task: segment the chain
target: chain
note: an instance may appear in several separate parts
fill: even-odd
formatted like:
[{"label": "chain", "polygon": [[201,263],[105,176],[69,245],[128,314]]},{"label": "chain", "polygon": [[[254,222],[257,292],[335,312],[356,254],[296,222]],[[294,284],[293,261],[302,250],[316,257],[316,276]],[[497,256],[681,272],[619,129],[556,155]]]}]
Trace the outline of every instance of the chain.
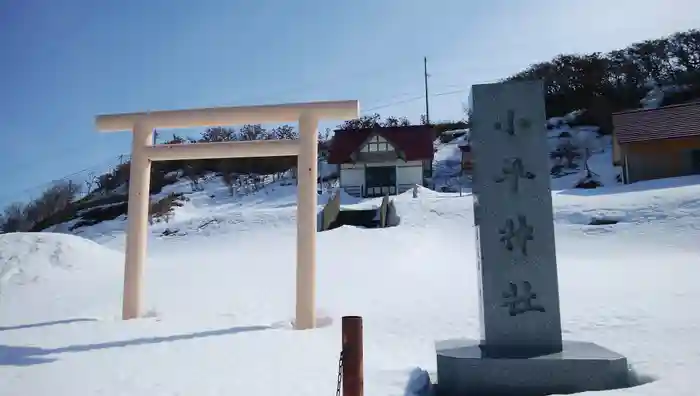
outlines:
[{"label": "chain", "polygon": [[336,396],[340,396],[341,390],[342,378],[343,358],[343,354],[342,350],[339,357],[338,370],[337,383]]}]

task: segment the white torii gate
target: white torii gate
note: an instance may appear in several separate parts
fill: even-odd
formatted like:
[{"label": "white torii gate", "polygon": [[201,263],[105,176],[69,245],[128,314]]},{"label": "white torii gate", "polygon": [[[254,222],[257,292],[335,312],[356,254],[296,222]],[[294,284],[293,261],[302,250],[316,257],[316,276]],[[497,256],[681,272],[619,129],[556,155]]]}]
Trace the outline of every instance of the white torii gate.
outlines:
[{"label": "white torii gate", "polygon": [[[296,303],[295,329],[312,329],[316,326],[315,309],[315,276],[317,217],[317,190],[318,122],[323,119],[346,120],[359,118],[359,101],[353,100],[237,107],[225,107],[104,115],[96,116],[97,131],[108,132],[131,130],[133,134],[128,201],[128,222],[125,257],[125,267],[122,318],[126,320],[139,317],[141,313],[142,279],[143,266],[146,259],[149,205],[149,190],[151,162],[173,160],[286,156],[298,156],[297,166],[298,172]],[[154,128],[176,128],[252,124],[294,122],[299,122],[300,140],[277,140],[183,144],[153,145],[152,137]]]}]

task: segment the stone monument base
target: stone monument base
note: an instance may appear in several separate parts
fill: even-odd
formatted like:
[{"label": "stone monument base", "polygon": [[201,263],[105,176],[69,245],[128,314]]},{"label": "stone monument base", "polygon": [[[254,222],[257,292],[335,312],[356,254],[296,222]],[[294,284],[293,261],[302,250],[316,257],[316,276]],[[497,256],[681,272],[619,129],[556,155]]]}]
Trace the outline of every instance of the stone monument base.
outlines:
[{"label": "stone monument base", "polygon": [[437,388],[440,396],[495,395],[538,395],[563,394],[621,388],[629,386],[627,361],[625,357],[593,343],[573,341],[564,341],[562,352],[547,353],[541,350],[503,347],[497,348],[482,346],[479,341],[469,340],[445,340],[436,343],[437,361]]}]

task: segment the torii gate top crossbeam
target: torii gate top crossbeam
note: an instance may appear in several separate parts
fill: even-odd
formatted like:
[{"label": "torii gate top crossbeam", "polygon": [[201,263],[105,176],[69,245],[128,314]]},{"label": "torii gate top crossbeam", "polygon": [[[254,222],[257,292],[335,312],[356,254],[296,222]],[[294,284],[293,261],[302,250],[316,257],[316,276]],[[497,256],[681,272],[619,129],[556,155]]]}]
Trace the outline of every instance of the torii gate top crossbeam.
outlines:
[{"label": "torii gate top crossbeam", "polygon": [[331,101],[269,105],[206,108],[182,110],[172,110],[104,115],[96,116],[96,127],[99,132],[111,132],[131,130],[137,122],[143,122],[153,128],[179,128],[266,123],[275,122],[297,122],[303,114],[312,115],[316,120],[328,119],[345,120],[359,117],[359,101],[355,100],[346,101]]}]

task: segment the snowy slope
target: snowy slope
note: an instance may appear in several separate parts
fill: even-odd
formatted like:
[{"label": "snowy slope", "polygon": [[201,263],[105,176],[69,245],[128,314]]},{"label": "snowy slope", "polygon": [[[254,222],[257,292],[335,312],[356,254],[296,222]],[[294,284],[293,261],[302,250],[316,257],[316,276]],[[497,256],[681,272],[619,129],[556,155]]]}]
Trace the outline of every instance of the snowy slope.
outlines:
[{"label": "snowy slope", "polygon": [[435,144],[435,152],[433,162],[433,182],[437,191],[448,190],[458,190],[460,185],[465,186],[469,185],[467,178],[461,176],[461,162],[462,154],[459,146],[467,142],[468,134],[465,134],[443,144],[438,139]]},{"label": "snowy slope", "polygon": [[[192,191],[189,181],[183,180],[167,186],[159,193],[151,196],[151,200],[155,201],[171,193],[183,193],[187,199],[182,207],[176,208],[173,215],[167,222],[163,221],[157,222],[150,226],[150,232],[153,237],[161,236],[166,230],[182,235],[189,234],[209,235],[210,231],[220,232],[230,223],[240,224],[250,218],[249,209],[254,209],[255,217],[254,222],[267,221],[295,222],[295,218],[289,218],[289,210],[295,208],[297,187],[293,179],[287,178],[277,181],[271,181],[258,191],[240,191],[231,196],[227,186],[222,183],[219,177],[212,176],[200,182],[201,191]],[[122,215],[113,220],[101,222],[97,224],[69,230],[76,220],[50,227],[45,232],[66,232],[87,237],[100,242],[116,239],[123,242],[123,232],[126,228],[126,216]],[[318,196],[318,211],[320,212],[334,191],[334,188],[325,188]],[[356,204],[360,200],[341,191],[341,204],[346,205]]]},{"label": "snowy slope", "polygon": [[[213,184],[211,190],[193,194],[171,223],[152,226],[148,264],[145,270],[145,305],[149,318],[125,322],[117,320],[121,304],[123,229],[122,219],[86,228],[81,235],[100,242],[101,246],[80,237],[56,234],[0,234],[0,288],[0,394],[17,395],[319,395],[335,393],[341,315],[363,315],[365,322],[365,391],[367,395],[402,395],[415,366],[435,374],[434,341],[445,337],[478,337],[477,289],[472,204],[472,197],[421,190],[415,200],[410,192],[395,199],[402,222],[398,227],[368,230],[344,227],[318,234],[317,302],[324,327],[309,331],[293,331],[288,327],[294,311],[295,209],[294,186],[282,186],[235,200],[220,196]],[[692,309],[700,297],[700,289],[696,287],[700,207],[700,176],[591,190],[562,190],[554,193],[563,328],[565,338],[597,342],[628,356],[636,371],[657,380],[638,387],[604,393],[632,395],[697,395],[693,379],[700,368],[700,356],[696,347],[700,318]],[[586,226],[591,217],[614,216],[622,222],[608,226]],[[158,231],[166,227],[179,227],[180,233],[163,238]]]},{"label": "snowy slope", "polygon": [[[572,127],[567,124],[577,116],[579,112],[573,112],[563,117],[555,117],[548,120],[549,127],[547,134],[550,152],[554,153],[563,142],[570,142],[581,154],[586,146],[590,151],[588,165],[599,181],[605,186],[612,186],[620,184],[615,177],[621,173],[620,167],[614,167],[612,163],[612,143],[611,136],[598,135],[598,127],[590,126],[580,126]],[[435,152],[433,164],[433,180],[436,191],[459,191],[460,185],[463,189],[472,187],[468,174],[460,176],[462,154],[459,147],[468,143],[468,130],[464,130],[467,134],[456,138],[446,143],[435,142]],[[575,169],[564,169],[561,175],[552,176],[551,186],[553,190],[559,190],[572,188],[584,177],[583,162],[581,158],[574,159]],[[550,165],[555,165],[556,161],[552,160]]]}]

